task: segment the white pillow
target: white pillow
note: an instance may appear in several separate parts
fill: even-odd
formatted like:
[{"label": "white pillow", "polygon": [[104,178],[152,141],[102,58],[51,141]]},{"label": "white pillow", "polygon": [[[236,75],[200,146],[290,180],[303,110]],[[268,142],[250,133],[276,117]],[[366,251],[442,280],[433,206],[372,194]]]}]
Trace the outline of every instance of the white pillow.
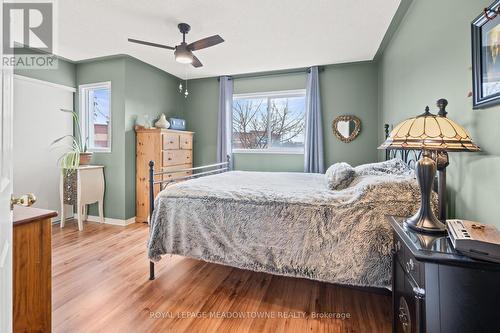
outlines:
[{"label": "white pillow", "polygon": [[404,161],[399,158],[395,158],[393,159],[376,163],[365,164],[355,167],[354,169],[357,175],[361,176],[372,175],[409,175],[413,173],[413,171]]},{"label": "white pillow", "polygon": [[347,163],[343,162],[339,162],[341,163],[336,163],[330,166],[327,170],[325,174],[327,180],[328,188],[332,190],[342,190],[348,187],[352,181],[355,177],[355,172],[354,168]]}]

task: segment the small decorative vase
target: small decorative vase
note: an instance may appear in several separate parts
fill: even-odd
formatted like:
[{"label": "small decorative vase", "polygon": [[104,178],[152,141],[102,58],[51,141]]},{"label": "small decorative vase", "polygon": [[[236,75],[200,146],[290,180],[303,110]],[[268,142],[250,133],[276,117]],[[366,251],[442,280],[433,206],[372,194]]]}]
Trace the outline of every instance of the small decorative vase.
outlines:
[{"label": "small decorative vase", "polygon": [[161,114],[160,118],[158,120],[155,124],[155,127],[160,128],[168,129],[170,127],[170,123],[167,120],[165,114]]},{"label": "small decorative vase", "polygon": [[81,166],[89,165],[91,161],[93,153],[91,152],[83,152],[85,153],[80,153],[80,157],[79,164]]}]

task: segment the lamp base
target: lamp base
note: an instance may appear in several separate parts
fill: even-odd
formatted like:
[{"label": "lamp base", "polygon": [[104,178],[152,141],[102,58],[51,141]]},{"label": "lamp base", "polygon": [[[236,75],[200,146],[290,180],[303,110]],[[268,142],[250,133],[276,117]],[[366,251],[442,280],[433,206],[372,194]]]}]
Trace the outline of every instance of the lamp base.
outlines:
[{"label": "lamp base", "polygon": [[436,172],[436,162],[431,157],[430,152],[424,150],[421,158],[417,161],[415,171],[417,180],[420,187],[421,195],[421,199],[420,208],[416,214],[405,221],[404,224],[415,231],[420,232],[434,234],[446,234],[446,226],[436,218],[431,206],[431,202],[432,188]]},{"label": "lamp base", "polygon": [[418,232],[432,234],[446,234],[447,232],[446,226],[434,216],[427,216],[420,214],[420,210],[416,215],[404,221],[404,225]]}]

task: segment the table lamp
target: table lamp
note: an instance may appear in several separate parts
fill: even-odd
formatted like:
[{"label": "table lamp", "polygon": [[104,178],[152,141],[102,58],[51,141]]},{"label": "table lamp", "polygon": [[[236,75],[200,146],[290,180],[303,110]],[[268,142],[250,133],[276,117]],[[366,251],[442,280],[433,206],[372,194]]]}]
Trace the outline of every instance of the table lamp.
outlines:
[{"label": "table lamp", "polygon": [[429,110],[427,106],[424,113],[416,117],[403,121],[394,128],[386,140],[378,149],[422,150],[421,158],[416,162],[415,171],[421,194],[421,201],[419,210],[415,215],[405,220],[405,224],[410,228],[419,232],[438,234],[446,232],[446,226],[442,222],[438,220],[433,211],[431,205],[431,194],[437,167],[435,159],[439,152],[475,152],[480,151],[480,147],[473,143],[471,137],[464,128],[448,118],[433,114]]}]

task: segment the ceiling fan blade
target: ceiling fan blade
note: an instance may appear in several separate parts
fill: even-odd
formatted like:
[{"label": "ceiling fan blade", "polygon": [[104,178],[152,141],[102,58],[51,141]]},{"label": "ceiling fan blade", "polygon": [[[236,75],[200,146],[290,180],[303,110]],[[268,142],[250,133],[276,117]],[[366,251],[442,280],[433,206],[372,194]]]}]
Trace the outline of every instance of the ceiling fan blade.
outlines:
[{"label": "ceiling fan blade", "polygon": [[194,42],[189,44],[187,48],[192,51],[198,50],[216,45],[225,41],[224,40],[220,35],[212,35],[214,36],[207,37]]},{"label": "ceiling fan blade", "polygon": [[203,65],[199,59],[193,54],[193,59],[192,66],[196,68],[200,67],[204,66]]},{"label": "ceiling fan blade", "polygon": [[172,47],[165,45],[149,42],[135,39],[129,38],[128,37],[128,41],[131,42],[139,44],[156,47],[163,48],[171,50],[175,50],[175,47]]}]

